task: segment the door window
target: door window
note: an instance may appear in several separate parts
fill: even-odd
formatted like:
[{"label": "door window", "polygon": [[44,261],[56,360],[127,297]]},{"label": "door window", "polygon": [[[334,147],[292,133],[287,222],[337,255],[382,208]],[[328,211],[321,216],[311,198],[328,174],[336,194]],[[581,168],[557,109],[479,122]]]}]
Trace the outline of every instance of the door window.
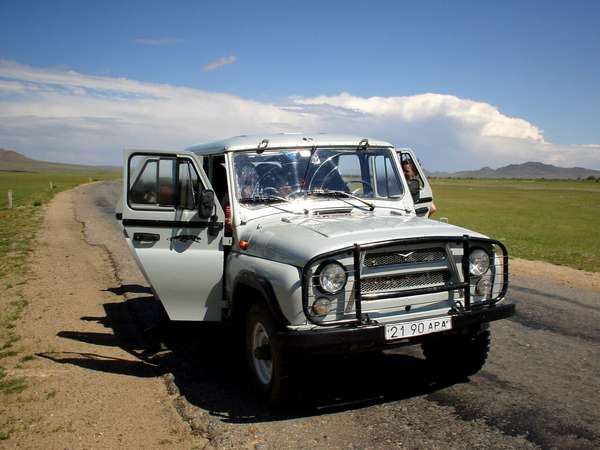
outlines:
[{"label": "door window", "polygon": [[165,207],[173,208],[177,206],[186,209],[195,209],[197,197],[201,189],[200,178],[192,162],[187,158],[179,159],[172,157],[156,157],[149,155],[135,155],[130,158],[129,167],[130,188],[129,193],[129,202],[132,208],[143,209],[159,209]]},{"label": "door window", "polygon": [[188,160],[179,160],[178,168],[179,184],[179,194],[180,206],[185,209],[195,209],[197,203],[196,199],[200,191],[200,183],[198,175],[192,163]]},{"label": "door window", "polygon": [[167,159],[162,158],[159,160],[158,171],[158,205],[163,206],[171,206],[175,205],[175,164],[176,160],[171,158]]},{"label": "door window", "polygon": [[148,159],[141,156],[135,156],[130,159],[129,168],[130,183],[129,202],[135,205],[156,205],[158,197],[158,159]]}]

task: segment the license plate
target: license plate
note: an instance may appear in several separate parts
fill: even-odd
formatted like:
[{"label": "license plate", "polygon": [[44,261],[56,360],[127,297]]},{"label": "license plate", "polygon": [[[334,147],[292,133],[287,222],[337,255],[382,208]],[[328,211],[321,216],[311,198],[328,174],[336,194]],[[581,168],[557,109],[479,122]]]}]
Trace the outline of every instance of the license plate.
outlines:
[{"label": "license plate", "polygon": [[451,317],[441,317],[437,318],[429,319],[391,324],[385,324],[385,336],[386,340],[392,340],[406,338],[438,332],[450,330],[452,327]]}]

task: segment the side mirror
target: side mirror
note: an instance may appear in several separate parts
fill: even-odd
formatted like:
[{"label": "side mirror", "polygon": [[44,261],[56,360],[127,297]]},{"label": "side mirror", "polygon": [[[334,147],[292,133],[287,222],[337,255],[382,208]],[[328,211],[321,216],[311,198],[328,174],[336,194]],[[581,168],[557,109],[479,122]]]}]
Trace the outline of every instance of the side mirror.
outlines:
[{"label": "side mirror", "polygon": [[199,216],[203,218],[209,218],[212,216],[214,208],[214,191],[206,189],[204,189],[199,193],[198,204],[198,208]]},{"label": "side mirror", "polygon": [[414,202],[418,201],[420,197],[420,184],[418,180],[417,179],[413,179],[409,181],[408,182],[408,186]]}]

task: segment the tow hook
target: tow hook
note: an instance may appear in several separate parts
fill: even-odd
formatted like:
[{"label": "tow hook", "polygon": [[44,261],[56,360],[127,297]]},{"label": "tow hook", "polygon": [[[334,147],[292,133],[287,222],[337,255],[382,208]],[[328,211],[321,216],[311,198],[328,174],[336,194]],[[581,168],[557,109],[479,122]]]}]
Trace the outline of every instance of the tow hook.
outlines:
[{"label": "tow hook", "polygon": [[454,305],[452,306],[451,310],[456,313],[459,314],[463,313],[465,310],[463,305],[462,302],[458,301],[455,301]]}]

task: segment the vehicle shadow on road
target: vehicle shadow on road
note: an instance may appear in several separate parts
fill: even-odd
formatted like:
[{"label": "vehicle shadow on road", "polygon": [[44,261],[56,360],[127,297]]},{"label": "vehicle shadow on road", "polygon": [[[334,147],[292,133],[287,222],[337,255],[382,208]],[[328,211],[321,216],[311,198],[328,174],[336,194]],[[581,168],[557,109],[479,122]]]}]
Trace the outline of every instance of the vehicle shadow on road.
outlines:
[{"label": "vehicle shadow on road", "polygon": [[61,337],[102,346],[118,346],[136,357],[136,361],[120,360],[95,354],[39,354],[56,362],[76,365],[89,369],[142,377],[164,376],[168,391],[175,395],[179,393],[189,404],[207,412],[216,419],[228,423],[255,423],[326,414],[360,408],[432,393],[448,386],[434,382],[423,359],[417,355],[395,352],[329,357],[303,357],[295,361],[292,382],[292,394],[286,407],[275,410],[260,402],[249,383],[244,361],[231,329],[220,324],[177,323],[165,321],[162,306],[151,295],[103,305],[107,317],[82,317],[84,321],[94,320],[113,330],[103,334],[63,330],[57,335]]},{"label": "vehicle shadow on road", "polygon": [[126,293],[133,293],[148,294],[152,295],[152,291],[149,287],[137,284],[125,284],[118,286],[109,288],[104,290],[104,292],[110,292],[116,295],[120,296]]}]

